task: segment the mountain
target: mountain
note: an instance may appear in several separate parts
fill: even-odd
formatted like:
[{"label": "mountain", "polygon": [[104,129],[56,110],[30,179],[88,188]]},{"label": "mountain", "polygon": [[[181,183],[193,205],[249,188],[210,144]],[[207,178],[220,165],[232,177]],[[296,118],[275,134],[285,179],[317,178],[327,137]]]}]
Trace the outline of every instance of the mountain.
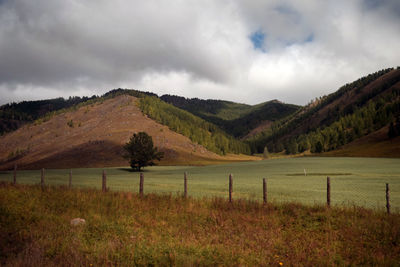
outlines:
[{"label": "mountain", "polygon": [[187,111],[208,121],[220,127],[228,133],[238,138],[245,138],[251,136],[260,131],[260,127],[263,129],[267,128],[273,122],[286,117],[297,111],[301,107],[295,105],[285,104],[277,100],[273,100],[256,105],[247,105],[228,101],[207,99],[209,100],[204,100],[196,98],[191,99],[173,95],[164,95],[159,97],[164,101]]},{"label": "mountain", "polygon": [[[16,164],[21,168],[26,169],[119,166],[126,166],[127,162],[122,157],[123,151],[122,147],[129,139],[134,132],[144,131],[153,137],[154,142],[165,154],[165,159],[160,163],[165,164],[199,164],[212,161],[241,160],[250,158],[243,156],[222,156],[209,150],[204,146],[192,141],[187,137],[174,131],[143,114],[140,108],[142,99],[159,99],[157,97],[134,93],[140,97],[133,96],[122,90],[115,90],[105,96],[81,103],[68,109],[54,112],[31,123],[26,124],[14,131],[0,137],[0,169],[10,169]],[[212,129],[218,133],[218,138],[229,139],[225,134],[217,129]],[[208,143],[215,146],[211,137],[214,133],[208,132]],[[208,123],[204,122],[207,126],[212,127]]]},{"label": "mountain", "polygon": [[317,99],[291,115],[271,125],[270,129],[259,134],[250,141],[253,152],[262,152],[266,145],[269,151],[278,152],[285,150],[289,155],[309,150],[316,153],[336,150],[358,139],[378,131],[392,123],[400,116],[400,69],[390,68],[368,75],[342,87],[337,91],[329,95]]},{"label": "mountain", "polygon": [[134,132],[145,131],[153,137],[155,144],[167,155],[161,164],[201,164],[219,161],[253,159],[242,154],[262,153],[266,146],[270,152],[284,152],[288,154],[305,153],[322,153],[329,156],[373,156],[400,157],[400,68],[392,68],[379,71],[342,86],[339,90],[327,96],[317,98],[304,107],[286,104],[273,100],[253,106],[249,105],[219,100],[188,99],[183,97],[167,95],[159,97],[155,93],[124,89],[115,89],[103,95],[83,98],[55,99],[6,104],[0,107],[0,124],[2,131],[0,138],[0,169],[10,169],[16,164],[23,168],[53,168],[119,166],[127,164],[121,156],[123,146]]}]

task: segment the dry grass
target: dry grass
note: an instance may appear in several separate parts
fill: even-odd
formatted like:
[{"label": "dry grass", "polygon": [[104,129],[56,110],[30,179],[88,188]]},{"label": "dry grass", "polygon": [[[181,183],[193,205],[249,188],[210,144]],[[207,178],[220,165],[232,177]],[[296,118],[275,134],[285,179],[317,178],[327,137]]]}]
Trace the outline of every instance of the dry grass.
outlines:
[{"label": "dry grass", "polygon": [[[84,266],[99,265],[163,265],[193,266],[199,265],[244,266],[297,266],[367,265],[372,266],[394,266],[400,262],[400,216],[382,213],[355,207],[344,209],[335,208],[329,209],[322,206],[308,207],[293,203],[263,205],[257,202],[238,200],[231,204],[222,199],[184,199],[167,195],[146,195],[142,198],[135,194],[110,192],[104,193],[94,190],[69,190],[65,188],[48,188],[42,192],[39,187],[29,186],[13,186],[3,183],[0,188],[0,264],[6,266],[35,266],[52,265],[63,266],[80,265]],[[70,219],[80,217],[86,219],[86,225],[78,227],[70,227]]]},{"label": "dry grass", "polygon": [[[128,163],[122,156],[123,152],[123,146],[135,132],[145,131],[152,137],[156,146],[165,153],[165,158],[162,162],[163,165],[188,165],[192,164],[201,165],[210,164],[214,161],[225,162],[252,160],[257,158],[248,156],[236,157],[224,157],[209,151],[202,146],[194,143],[188,138],[171,130],[167,127],[158,123],[144,115],[137,106],[137,98],[131,96],[123,95],[89,106],[85,106],[55,116],[48,120],[40,123],[26,125],[15,131],[0,137],[0,170],[12,169],[15,163],[22,169],[63,168],[122,166]],[[12,158],[11,155],[20,155]]]}]

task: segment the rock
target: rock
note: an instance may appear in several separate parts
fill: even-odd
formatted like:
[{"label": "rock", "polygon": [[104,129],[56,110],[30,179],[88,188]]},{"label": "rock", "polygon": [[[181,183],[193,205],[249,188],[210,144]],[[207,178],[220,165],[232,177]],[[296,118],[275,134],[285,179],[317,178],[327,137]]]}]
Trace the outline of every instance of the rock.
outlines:
[{"label": "rock", "polygon": [[76,218],[72,219],[70,223],[71,223],[72,226],[76,226],[83,225],[86,223],[85,219],[79,218]]}]

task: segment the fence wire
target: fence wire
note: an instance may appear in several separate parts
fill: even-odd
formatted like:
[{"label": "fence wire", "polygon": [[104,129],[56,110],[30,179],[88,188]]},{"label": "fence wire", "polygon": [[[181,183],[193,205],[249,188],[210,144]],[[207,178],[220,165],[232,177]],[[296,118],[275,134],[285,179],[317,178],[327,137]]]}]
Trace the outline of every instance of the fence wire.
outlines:
[{"label": "fence wire", "polygon": [[[343,206],[347,207],[358,206],[376,210],[386,210],[386,183],[389,183],[390,209],[392,213],[400,213],[400,181],[398,177],[376,177],[376,179],[368,179],[364,177],[338,175],[330,177],[330,206]],[[290,175],[283,177],[266,177],[267,191],[267,201],[271,203],[294,202],[309,205],[327,205],[327,177],[320,175],[305,175],[300,178],[298,174]],[[196,173],[188,173],[187,178],[188,197],[217,197],[228,198],[228,175],[218,177],[211,175],[207,179]],[[150,172],[144,172],[144,193],[183,195],[184,191],[184,174],[171,176],[171,173],[157,174]],[[126,169],[106,169],[107,188],[112,191],[122,191],[139,193],[139,173],[134,173]],[[233,176],[233,199],[249,199],[263,202],[263,186],[262,177],[251,179],[243,177],[237,177]],[[74,188],[91,188],[102,189],[102,171],[90,169],[73,169],[71,182]],[[51,186],[69,186],[69,170],[45,170],[45,184]],[[41,170],[35,171],[17,171],[17,184],[41,184]],[[0,181],[13,183],[13,171],[2,171],[0,175]]]}]

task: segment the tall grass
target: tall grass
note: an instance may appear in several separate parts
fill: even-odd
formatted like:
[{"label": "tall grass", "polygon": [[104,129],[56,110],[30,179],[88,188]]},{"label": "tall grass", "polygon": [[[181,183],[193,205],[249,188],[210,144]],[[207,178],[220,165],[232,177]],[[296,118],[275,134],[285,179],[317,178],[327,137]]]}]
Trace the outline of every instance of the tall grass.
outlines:
[{"label": "tall grass", "polygon": [[[328,209],[321,205],[305,206],[294,203],[273,203],[265,205],[249,200],[236,200],[231,204],[220,198],[184,198],[165,194],[147,194],[142,198],[130,192],[102,192],[92,189],[68,189],[64,187],[49,187],[42,191],[39,186],[29,185],[12,186],[8,183],[0,183],[0,266],[63,266],[80,265],[84,266],[101,265],[144,265],[163,266],[167,265],[188,266],[198,265],[243,266],[298,266],[357,265],[394,266],[400,262],[400,214],[391,215],[358,207]],[[72,227],[69,220],[77,217],[83,218],[87,221],[84,226]]]}]

